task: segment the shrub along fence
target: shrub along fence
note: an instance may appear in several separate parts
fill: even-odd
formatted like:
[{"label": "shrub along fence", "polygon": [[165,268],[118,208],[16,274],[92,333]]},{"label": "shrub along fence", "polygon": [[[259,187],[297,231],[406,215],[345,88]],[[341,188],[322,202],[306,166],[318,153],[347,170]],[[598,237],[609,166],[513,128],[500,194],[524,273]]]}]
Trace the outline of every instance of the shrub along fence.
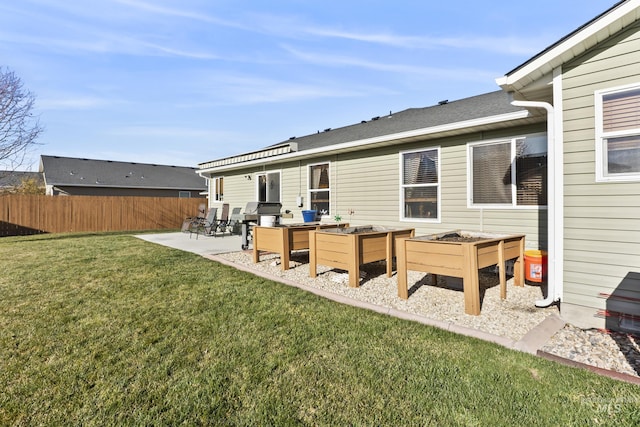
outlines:
[{"label": "shrub along fence", "polygon": [[196,216],[200,204],[206,203],[206,199],[198,198],[136,197],[104,196],[67,196],[11,195],[0,195],[0,236],[22,235],[42,233],[102,231],[123,231],[169,229],[176,229],[180,227],[185,217]]}]

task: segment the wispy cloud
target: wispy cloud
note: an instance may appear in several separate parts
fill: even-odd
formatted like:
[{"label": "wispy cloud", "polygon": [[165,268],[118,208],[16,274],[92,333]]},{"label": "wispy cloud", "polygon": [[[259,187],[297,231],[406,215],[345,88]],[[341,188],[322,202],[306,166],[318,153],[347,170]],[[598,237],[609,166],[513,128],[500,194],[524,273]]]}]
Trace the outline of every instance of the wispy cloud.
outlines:
[{"label": "wispy cloud", "polygon": [[221,56],[209,52],[199,51],[187,49],[183,49],[160,45],[159,44],[143,42],[138,42],[138,46],[145,52],[149,54],[159,54],[165,56],[182,57],[184,58],[210,60],[221,59]]},{"label": "wispy cloud", "polygon": [[67,96],[63,96],[58,98],[38,98],[36,104],[37,108],[45,110],[88,110],[115,104],[112,100],[102,98],[85,96],[71,97]]},{"label": "wispy cloud", "polygon": [[114,0],[118,3],[133,8],[154,14],[180,18],[228,27],[245,29],[249,29],[251,28],[238,22],[219,18],[205,13],[187,11],[187,10],[165,7],[150,3],[136,0]]},{"label": "wispy cloud", "polygon": [[[66,54],[81,53],[112,54],[142,56],[158,56],[208,60],[221,58],[212,52],[210,46],[203,46],[196,41],[176,38],[174,29],[181,24],[177,22],[161,22],[155,18],[160,12],[171,17],[180,16],[190,19],[196,19],[228,25],[225,21],[216,19],[206,15],[162,8],[142,2],[122,0],[97,4],[89,8],[63,2],[54,2],[47,0],[31,0],[37,4],[39,8],[15,7],[7,10],[13,15],[33,25],[33,31],[23,31],[21,26],[4,25],[0,30],[0,40],[11,45],[38,47],[48,54],[53,52]],[[127,9],[135,5],[136,11],[148,10],[152,16],[151,19],[143,13],[133,13]],[[0,10],[6,9],[3,5]]]},{"label": "wispy cloud", "polygon": [[214,80],[208,89],[212,94],[212,98],[222,103],[237,104],[252,104],[285,102],[326,98],[344,98],[371,95],[372,91],[381,94],[385,89],[366,87],[344,87],[328,82],[299,83],[288,81],[249,76],[241,76],[223,75],[213,77]]},{"label": "wispy cloud", "polygon": [[530,38],[525,39],[507,36],[503,37],[485,37],[481,35],[474,35],[451,37],[410,36],[387,33],[362,33],[329,28],[313,27],[307,27],[302,30],[316,36],[335,38],[399,47],[417,49],[449,48],[466,49],[478,49],[483,51],[517,55],[528,55],[536,52],[540,44]]},{"label": "wispy cloud", "polygon": [[206,51],[193,50],[144,41],[139,39],[106,32],[95,32],[91,33],[84,33],[82,38],[74,37],[42,37],[27,35],[16,35],[0,33],[0,40],[17,44],[36,46],[40,47],[48,51],[97,53],[102,54],[116,54],[141,56],[161,56],[211,60],[220,59],[220,56]]},{"label": "wispy cloud", "polygon": [[381,45],[413,49],[455,48],[459,49],[478,50],[513,55],[529,55],[538,52],[540,47],[549,43],[545,40],[537,40],[531,37],[521,38],[511,36],[497,37],[489,37],[476,34],[462,35],[447,37],[435,37],[427,35],[406,35],[389,32],[363,32],[327,27],[317,26],[295,16],[282,15],[248,14],[243,17],[244,22],[223,19],[207,14],[160,6],[137,0],[115,0],[121,4],[155,14],[181,18],[238,29],[289,38],[297,38],[304,36],[341,39]]},{"label": "wispy cloud", "polygon": [[445,77],[453,79],[468,80],[480,80],[484,81],[495,76],[494,72],[484,70],[465,68],[450,68],[419,66],[413,65],[376,62],[358,58],[354,56],[350,56],[304,52],[287,46],[283,46],[284,49],[299,60],[314,64],[332,67],[337,67],[346,66],[363,68],[378,71],[391,72],[401,74],[411,74],[425,76],[432,76]]},{"label": "wispy cloud", "polygon": [[115,128],[109,132],[111,135],[118,136],[149,137],[158,138],[168,138],[176,140],[194,139],[205,140],[220,139],[231,135],[227,132],[201,128],[170,126],[161,126],[156,125],[152,126],[131,126]]}]

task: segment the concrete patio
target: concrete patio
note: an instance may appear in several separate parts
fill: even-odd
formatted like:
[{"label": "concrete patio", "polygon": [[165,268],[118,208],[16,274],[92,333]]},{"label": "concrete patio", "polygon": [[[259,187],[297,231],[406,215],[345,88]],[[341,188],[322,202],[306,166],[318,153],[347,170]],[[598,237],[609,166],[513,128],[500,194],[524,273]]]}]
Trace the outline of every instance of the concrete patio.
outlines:
[{"label": "concrete patio", "polygon": [[209,236],[192,234],[180,232],[174,232],[170,233],[142,234],[135,236],[146,241],[181,250],[198,254],[202,256],[241,251],[241,236],[237,235],[227,235]]}]

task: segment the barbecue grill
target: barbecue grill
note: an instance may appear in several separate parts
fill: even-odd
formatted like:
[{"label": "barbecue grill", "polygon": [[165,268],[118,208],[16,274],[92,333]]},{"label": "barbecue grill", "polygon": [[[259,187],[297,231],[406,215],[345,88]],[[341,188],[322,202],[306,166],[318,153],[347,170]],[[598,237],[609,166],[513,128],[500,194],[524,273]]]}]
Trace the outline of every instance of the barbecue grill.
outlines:
[{"label": "barbecue grill", "polygon": [[278,202],[248,202],[243,213],[233,217],[230,219],[237,221],[241,224],[242,238],[242,250],[248,249],[252,227],[259,222],[261,216],[274,216],[277,224],[282,215],[281,212],[282,204]]}]

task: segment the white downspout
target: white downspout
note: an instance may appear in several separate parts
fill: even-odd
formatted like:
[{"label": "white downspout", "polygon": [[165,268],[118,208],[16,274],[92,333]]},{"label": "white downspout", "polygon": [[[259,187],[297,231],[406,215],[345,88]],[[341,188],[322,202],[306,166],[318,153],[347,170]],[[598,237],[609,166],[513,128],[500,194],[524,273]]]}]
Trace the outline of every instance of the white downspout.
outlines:
[{"label": "white downspout", "polygon": [[563,255],[557,253],[556,239],[563,239],[563,233],[557,234],[556,229],[558,225],[556,222],[556,162],[555,164],[556,157],[555,152],[556,148],[555,121],[555,114],[554,107],[547,102],[514,100],[510,103],[515,106],[530,108],[544,108],[547,112],[547,135],[548,141],[547,145],[548,165],[547,179],[548,205],[547,219],[548,225],[548,290],[546,299],[535,301],[536,307],[547,307],[559,300],[559,296],[556,296],[556,281],[557,277],[556,264],[557,257]]}]

